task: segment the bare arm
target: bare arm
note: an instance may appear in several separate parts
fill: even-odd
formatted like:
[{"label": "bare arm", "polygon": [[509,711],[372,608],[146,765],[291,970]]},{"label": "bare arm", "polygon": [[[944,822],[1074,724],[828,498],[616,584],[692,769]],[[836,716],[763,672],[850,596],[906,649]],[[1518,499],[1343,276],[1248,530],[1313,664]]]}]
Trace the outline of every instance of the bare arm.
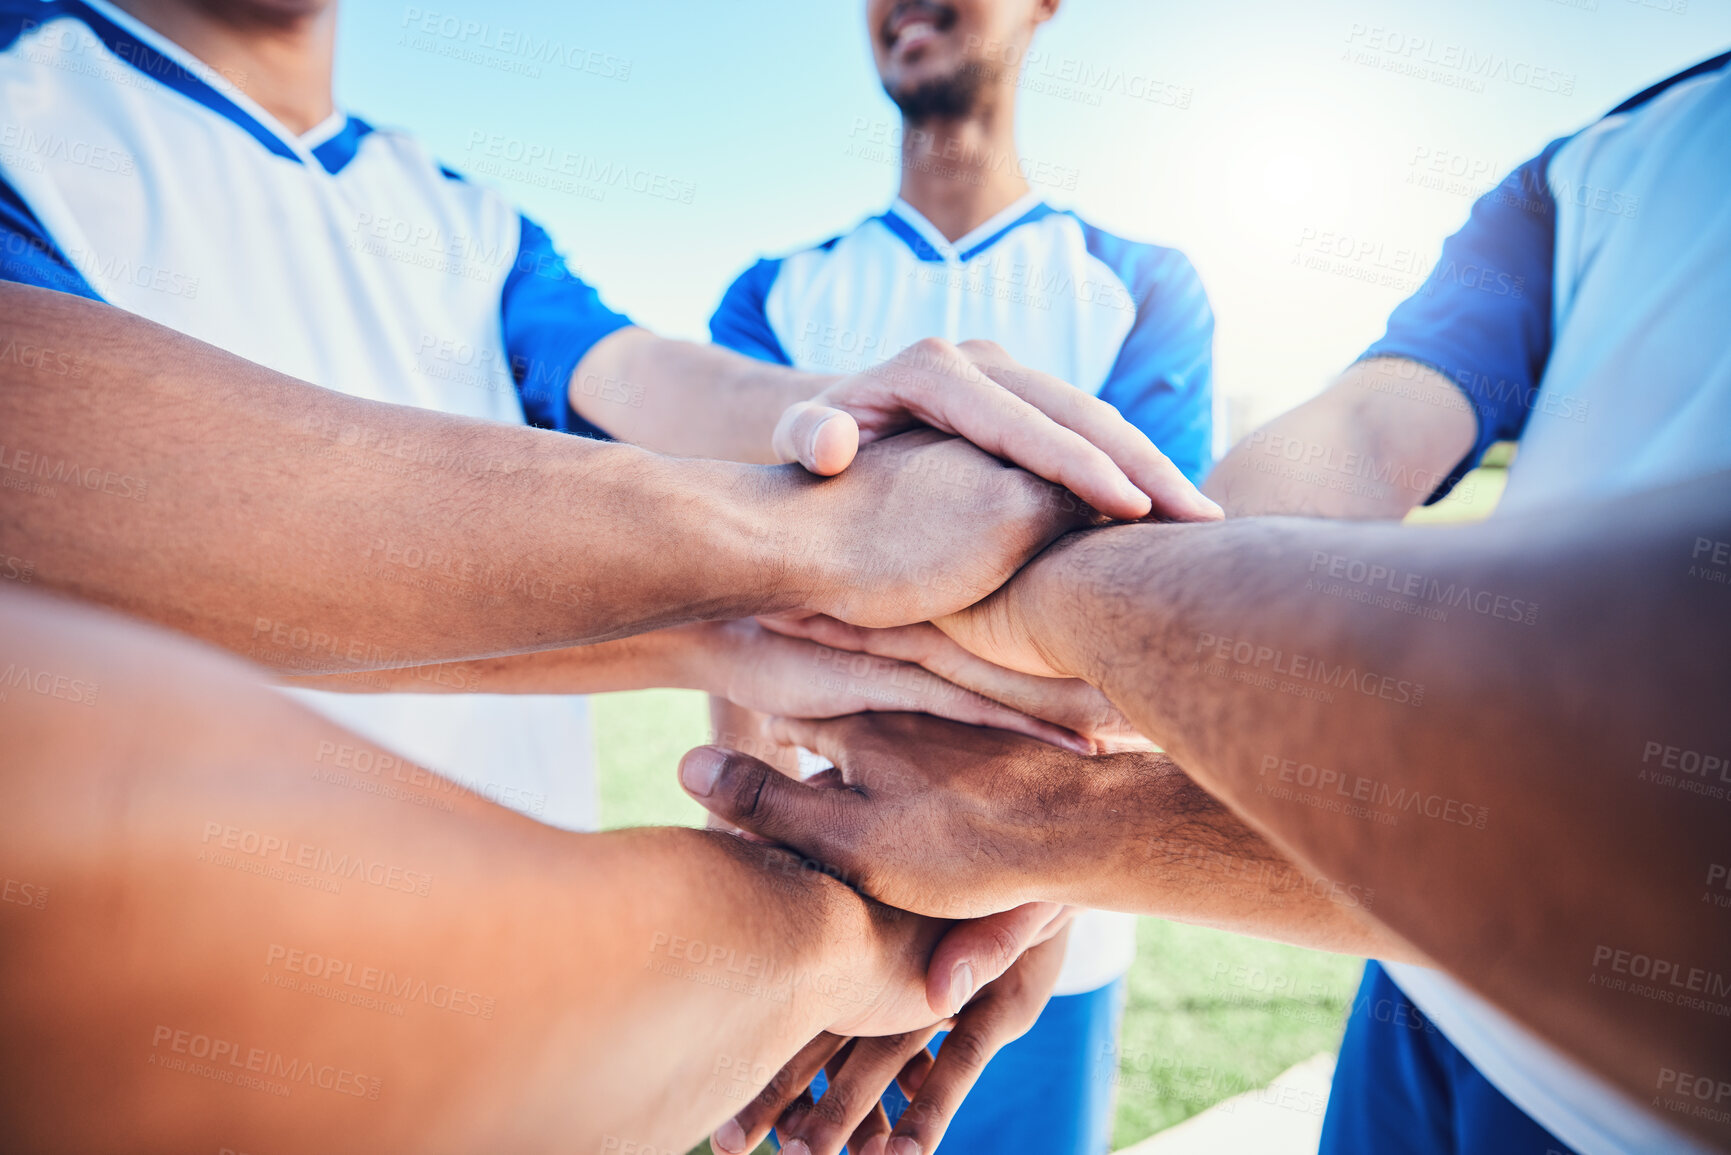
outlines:
[{"label": "bare arm", "polygon": [[[744,1103],[817,1032],[891,1033],[929,1026],[922,964],[940,925],[876,908],[785,854],[716,834],[666,828],[584,836],[546,828],[399,761],[251,683],[252,670],[161,631],[55,598],[0,592],[0,643],[6,661],[50,677],[9,686],[0,713],[0,1013],[0,1128],[20,1150],[77,1151],[250,1147],[258,1140],[282,1151],[377,1150],[683,1150]],[[348,767],[389,765],[411,779],[421,803],[347,789],[335,751]]]},{"label": "bare arm", "polygon": [[912,621],[976,600],[1055,534],[1091,515],[1071,498],[961,441],[915,432],[871,446],[842,476],[820,480],[799,469],[662,458],[639,449],[354,399],[297,382],[110,307],[49,291],[0,283],[8,339],[26,346],[77,353],[78,374],[57,373],[55,358],[0,363],[0,411],[6,487],[0,489],[0,550],[31,565],[36,581],[200,635],[283,672],[322,673],[505,654],[620,637],[667,625],[831,603],[876,625]]},{"label": "bare arm", "polygon": [[[662,338],[646,330],[631,327],[599,341],[576,367],[570,386],[571,406],[586,420],[622,440],[673,455],[702,457],[771,465],[787,460],[773,450],[772,434],[787,408],[811,399],[836,379],[755,360],[717,346]],[[825,446],[821,457],[840,453],[846,446]]]},{"label": "bare arm", "polygon": [[866,892],[901,908],[947,917],[977,917],[1038,900],[1151,915],[1334,951],[1421,960],[1410,947],[1364,916],[1376,903],[1373,891],[1298,868],[1160,753],[1131,752],[1089,757],[1016,736],[912,715],[778,722],[779,737],[811,747],[838,767],[800,784],[743,753],[706,748],[688,755],[681,779],[700,803],[725,820],[830,865]]},{"label": "bare arm", "polygon": [[573,372],[569,393],[574,410],[610,434],[659,451],[749,462],[799,462],[825,477],[845,470],[859,446],[920,426],[951,433],[1066,489],[1109,517],[1134,520],[1154,511],[1176,520],[1213,520],[1222,515],[1149,440],[1110,405],[1064,381],[1022,366],[991,342],[925,339],[860,373],[832,378],[757,361],[724,349],[661,338],[640,329],[625,329],[595,344]]},{"label": "bare arm", "polygon": [[[1699,573],[1731,539],[1731,474],[1716,474],[1665,490],[1467,527],[1427,529],[1250,519],[1209,527],[1133,526],[1068,538],[979,610],[945,624],[970,646],[1007,665],[1082,676],[1098,686],[1211,791],[1315,873],[1375,888],[1377,918],[1489,998],[1646,1101],[1666,1092],[1664,1072],[1721,1073],[1731,1062],[1720,1006],[1731,930],[1700,897],[1722,857],[1728,825],[1722,755],[1731,742],[1724,657],[1731,633],[1723,586]],[[1626,990],[1636,955],[1676,976],[1675,1001],[1650,1001]],[[1675,1120],[1725,1139],[1727,1130],[1693,1114]]]},{"label": "bare arm", "polygon": [[1327,390],[1246,436],[1211,472],[1203,489],[1232,516],[1287,515],[1357,519],[1397,519],[1430,495],[1468,451],[1476,434],[1476,421],[1466,396],[1446,378],[1426,366],[1399,358],[1376,358],[1353,365]]},{"label": "bare arm", "polygon": [[748,710],[795,717],[832,717],[869,711],[920,711],[969,723],[994,726],[1080,749],[1092,749],[1092,715],[1077,708],[1078,691],[1104,702],[1087,684],[996,670],[997,680],[983,691],[946,676],[944,664],[931,658],[864,655],[768,631],[751,618],[738,621],[696,623],[588,645],[483,659],[289,679],[286,683],[305,688],[341,691],[521,694],[585,694],[664,687],[703,690]]}]

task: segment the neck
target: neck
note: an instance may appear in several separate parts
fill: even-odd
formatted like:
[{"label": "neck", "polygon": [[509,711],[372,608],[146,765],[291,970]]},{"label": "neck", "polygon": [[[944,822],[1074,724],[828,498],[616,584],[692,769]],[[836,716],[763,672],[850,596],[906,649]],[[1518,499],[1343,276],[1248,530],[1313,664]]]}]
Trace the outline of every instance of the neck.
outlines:
[{"label": "neck", "polygon": [[952,242],[973,230],[1029,192],[1030,185],[1022,177],[1014,139],[1014,97],[1007,97],[999,106],[955,120],[931,121],[915,124],[904,121],[900,195],[939,230]]},{"label": "neck", "polygon": [[239,5],[227,6],[190,0],[116,0],[118,6],[226,77],[297,136],[325,121],[334,111],[332,78],[336,9],[333,3],[304,13],[270,14]]}]

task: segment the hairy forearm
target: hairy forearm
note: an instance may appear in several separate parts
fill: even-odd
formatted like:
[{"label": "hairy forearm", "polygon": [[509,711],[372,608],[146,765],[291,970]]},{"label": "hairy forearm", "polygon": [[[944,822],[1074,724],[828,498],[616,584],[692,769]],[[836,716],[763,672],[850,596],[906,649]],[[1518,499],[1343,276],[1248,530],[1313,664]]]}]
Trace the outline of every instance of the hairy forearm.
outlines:
[{"label": "hairy forearm", "polygon": [[[1375,888],[1330,878],[1299,866],[1204,789],[1164,753],[1125,753],[1095,759],[1080,779],[1084,804],[1078,814],[1076,843],[1083,847],[1083,860],[1066,866],[1054,880],[1053,900],[1192,923],[1326,951],[1425,962],[1413,948],[1374,920]],[[1112,829],[1113,837],[1102,845],[1097,832]]]},{"label": "hairy forearm", "polygon": [[1445,377],[1416,362],[1382,357],[1352,365],[1328,390],[1250,433],[1212,471],[1202,489],[1232,516],[1284,515],[1354,519],[1392,519],[1401,517],[1438,487],[1471,446],[1477,425],[1465,395]]},{"label": "hairy forearm", "polygon": [[750,554],[764,538],[754,519],[781,471],[666,459],[632,448],[355,399],[295,381],[118,310],[44,290],[0,284],[9,341],[78,353],[78,375],[50,378],[17,360],[0,366],[0,420],[9,486],[0,490],[0,549],[28,563],[38,584],[79,594],[207,638],[281,671],[319,673],[499,654],[605,639],[683,621],[748,614],[777,599],[765,585],[778,571]]},{"label": "hairy forearm", "polygon": [[577,366],[570,385],[571,406],[587,420],[621,440],[667,454],[763,464],[775,464],[770,439],[785,409],[818,393],[834,379],[762,362],[713,346],[657,337],[643,330],[629,328],[602,340]]},{"label": "hairy forearm", "polygon": [[1725,821],[1714,804],[1646,780],[1670,750],[1718,751],[1731,744],[1731,719],[1722,708],[1727,617],[1721,588],[1688,573],[1692,549],[1731,538],[1731,475],[1716,475],[1672,489],[1591,506],[1444,530],[1252,520],[1209,527],[1126,526],[1075,537],[1033,568],[1042,573],[1025,617],[1057,669],[1091,679],[1203,784],[1316,874],[1375,889],[1377,918],[1501,1005],[1645,1097],[1660,1068],[1716,1069],[1731,1057],[1712,1014],[1605,990],[1620,951],[1677,961],[1684,976],[1714,973],[1727,942],[1723,924],[1702,913],[1699,891],[1723,843]]},{"label": "hairy forearm", "polygon": [[[808,1038],[854,1012],[879,986],[873,918],[854,894],[782,853],[699,831],[655,829],[581,836],[541,826],[401,762],[254,685],[243,667],[132,624],[15,593],[0,599],[0,629],[9,659],[100,687],[94,706],[50,694],[14,693],[0,704],[0,872],[30,882],[43,904],[0,908],[1,1126],[23,1149],[72,1151],[214,1148],[266,1133],[281,1150],[603,1150],[606,1137],[678,1151],[730,1114]],[[345,779],[389,764],[406,773],[430,804],[349,790]]]}]

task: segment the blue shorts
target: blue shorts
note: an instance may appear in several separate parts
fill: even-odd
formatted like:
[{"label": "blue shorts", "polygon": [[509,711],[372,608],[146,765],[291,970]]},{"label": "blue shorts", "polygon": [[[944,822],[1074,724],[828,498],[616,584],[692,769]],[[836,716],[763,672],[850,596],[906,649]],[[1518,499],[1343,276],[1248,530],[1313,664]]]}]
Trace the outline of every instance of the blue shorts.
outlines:
[{"label": "blue shorts", "polygon": [[[1075,995],[1053,997],[1027,1034],[998,1051],[950,1123],[942,1144],[943,1155],[1103,1155],[1110,1150],[1118,1036],[1126,997],[1126,979],[1120,978],[1104,987]],[[894,1084],[886,1092],[882,1101],[892,1122],[898,1119],[908,1103]],[[820,1096],[827,1083],[821,1073],[813,1085],[813,1094]],[[930,1046],[935,1055],[945,1036],[940,1035]]]},{"label": "blue shorts", "polygon": [[1374,960],[1368,963],[1344,1036],[1324,1123],[1319,1155],[1573,1155],[1573,1151],[1508,1100],[1455,1047]]}]

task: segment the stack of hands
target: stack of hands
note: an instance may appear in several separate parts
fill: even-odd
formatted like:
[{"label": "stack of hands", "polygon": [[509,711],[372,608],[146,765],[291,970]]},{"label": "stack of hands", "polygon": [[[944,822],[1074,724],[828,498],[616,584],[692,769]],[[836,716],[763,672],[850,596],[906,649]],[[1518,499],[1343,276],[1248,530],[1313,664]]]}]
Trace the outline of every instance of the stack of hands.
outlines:
[{"label": "stack of hands", "polygon": [[[1059,669],[1042,652],[1026,606],[1040,565],[1036,545],[1025,568],[981,569],[992,550],[927,562],[946,579],[918,581],[909,601],[940,610],[931,621],[897,625],[898,607],[842,602],[832,614],[802,613],[727,624],[729,664],[718,695],[767,717],[750,730],[690,752],[679,767],[683,785],[724,828],[792,851],[877,902],[941,923],[902,945],[902,982],[922,986],[930,1021],[911,1031],[881,1009],[907,1000],[886,996],[811,1040],[747,1106],[712,1135],[712,1146],[730,1155],[752,1150],[773,1129],[791,1154],[933,1152],[958,1106],[996,1051],[1031,1028],[1058,979],[1072,907],[1036,898],[1059,869],[1053,827],[1064,807],[1054,793],[1072,789],[1092,756],[1151,747],[1120,711],[1090,684]],[[1017,365],[990,342],[925,343],[788,411],[775,433],[776,453],[820,475],[840,474],[870,441],[924,444],[934,434],[905,432],[921,425],[968,440],[946,472],[955,484],[974,484],[980,449],[1020,466],[1013,481],[1035,500],[1016,524],[969,527],[997,541],[1035,541],[1114,520],[1215,520],[1223,513],[1111,406],[1063,382]],[[799,747],[816,752],[831,766],[801,781],[784,774]],[[894,1081],[911,1103],[893,1129],[879,1098]],[[927,1046],[944,1030],[951,1032],[934,1059]],[[828,1080],[820,1099],[810,1089],[820,1070]],[[883,571],[906,570],[902,559],[884,558]]]}]

